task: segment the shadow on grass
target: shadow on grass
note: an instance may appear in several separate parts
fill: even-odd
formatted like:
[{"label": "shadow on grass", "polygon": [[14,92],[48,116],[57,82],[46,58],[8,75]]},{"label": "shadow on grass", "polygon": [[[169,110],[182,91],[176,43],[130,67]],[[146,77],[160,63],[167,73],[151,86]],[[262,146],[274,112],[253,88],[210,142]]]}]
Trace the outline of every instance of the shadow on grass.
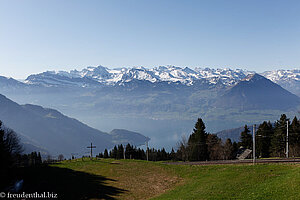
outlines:
[{"label": "shadow on grass", "polygon": [[24,191],[28,193],[41,192],[52,192],[57,193],[59,199],[112,199],[122,193],[127,191],[122,189],[107,185],[106,181],[116,181],[99,175],[95,175],[64,168],[44,166],[41,167],[23,168],[18,169],[17,173],[15,174],[17,179],[23,179],[24,181],[22,192]]}]

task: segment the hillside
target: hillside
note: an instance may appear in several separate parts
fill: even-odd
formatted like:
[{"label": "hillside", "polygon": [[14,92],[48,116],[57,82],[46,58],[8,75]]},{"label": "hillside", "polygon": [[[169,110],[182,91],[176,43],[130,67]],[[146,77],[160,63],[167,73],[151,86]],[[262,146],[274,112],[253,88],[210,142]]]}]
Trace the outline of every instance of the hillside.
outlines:
[{"label": "hillside", "polygon": [[57,193],[59,198],[66,199],[165,199],[273,199],[299,199],[300,181],[300,168],[299,164],[260,164],[255,166],[246,164],[234,165],[212,165],[204,166],[174,165],[166,165],[162,163],[130,160],[114,160],[110,159],[94,160],[80,160],[66,161],[46,167],[39,167],[32,169],[24,168],[14,175],[19,179],[23,179],[26,184],[24,188],[24,192],[34,191],[41,192],[50,187],[52,192]]},{"label": "hillside", "polygon": [[146,137],[139,133],[122,129],[115,129],[108,133],[112,136],[113,140],[114,143],[119,144],[127,145],[128,143],[130,144],[134,144],[138,146],[143,145],[145,145],[145,142],[150,140],[150,138]]},{"label": "hillside", "polygon": [[244,127],[237,127],[239,128],[234,128],[220,131],[216,133],[215,134],[224,141],[228,138],[229,138],[233,141],[238,142],[240,141],[240,135],[241,133],[244,129]]},{"label": "hillside", "polygon": [[270,109],[283,110],[293,109],[300,105],[300,97],[297,96],[289,92],[273,82],[258,74],[249,75],[244,79],[231,88],[223,95],[217,100],[215,105],[218,107],[227,108],[237,108],[241,110],[262,109]]},{"label": "hillside", "polygon": [[[53,155],[64,154],[68,156],[72,154],[83,155],[87,151],[86,147],[92,142],[97,148],[94,153],[101,152],[106,148],[112,148],[114,144],[119,144],[117,136],[113,140],[111,135],[88,126],[75,119],[66,116],[54,109],[42,108],[44,107],[28,104],[24,105],[20,105],[14,102],[2,95],[0,95],[0,120],[3,121],[6,126],[11,128],[19,134],[23,142],[30,147],[36,146],[44,149]],[[122,140],[128,136],[131,136],[129,132]],[[144,136],[140,135],[140,141]],[[131,138],[130,141],[134,142],[135,140]],[[149,138],[144,137],[145,141]]]}]

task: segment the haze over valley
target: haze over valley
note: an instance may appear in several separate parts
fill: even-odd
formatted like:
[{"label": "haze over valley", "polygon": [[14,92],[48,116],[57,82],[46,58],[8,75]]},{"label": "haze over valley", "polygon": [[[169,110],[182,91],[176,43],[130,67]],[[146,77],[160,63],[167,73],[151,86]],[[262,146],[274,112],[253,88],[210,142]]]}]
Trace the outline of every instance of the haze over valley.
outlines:
[{"label": "haze over valley", "polygon": [[[254,71],[225,69],[199,68],[192,69],[187,67],[163,66],[149,69],[142,67],[110,69],[102,66],[88,67],[82,70],[62,71],[48,71],[28,76],[26,80],[20,81],[11,78],[1,77],[0,82],[0,93],[20,104],[32,104],[55,109],[92,127],[105,132],[109,132],[114,129],[125,129],[140,133],[150,138],[150,145],[157,148],[165,147],[169,150],[177,145],[178,140],[184,135],[190,134],[196,118],[200,117],[205,120],[209,132],[213,133],[224,130],[242,126],[246,124],[260,123],[265,120],[276,120],[280,114],[285,113],[290,117],[298,114],[300,102],[300,70],[281,70],[269,71],[257,74]],[[110,143],[99,146],[107,148]],[[48,112],[42,115],[47,116]]]}]

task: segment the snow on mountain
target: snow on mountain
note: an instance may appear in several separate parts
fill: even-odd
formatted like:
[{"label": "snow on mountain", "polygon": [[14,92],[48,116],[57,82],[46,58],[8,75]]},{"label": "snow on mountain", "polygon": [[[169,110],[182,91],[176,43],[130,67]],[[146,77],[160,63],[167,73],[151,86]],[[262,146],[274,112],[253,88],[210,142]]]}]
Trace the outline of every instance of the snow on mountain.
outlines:
[{"label": "snow on mountain", "polygon": [[283,70],[267,71],[262,73],[262,75],[274,82],[285,81],[292,81],[290,80],[300,81],[300,71],[299,69],[296,69],[292,70]]},{"label": "snow on mountain", "polygon": [[73,72],[67,72],[61,71],[57,72],[53,71],[47,71],[42,73],[34,75],[30,75],[24,82],[27,84],[37,85],[50,86],[75,86],[84,87],[92,85],[99,84],[98,83],[91,79],[85,78],[84,76],[80,76]]},{"label": "snow on mountain", "polygon": [[161,66],[150,69],[142,67],[111,69],[101,66],[96,67],[88,67],[80,71],[72,70],[70,72],[62,71],[54,72],[56,71],[49,71],[39,74],[29,76],[25,82],[29,84],[40,84],[48,86],[59,85],[70,85],[85,86],[98,83],[105,85],[121,85],[122,83],[129,82],[133,80],[143,80],[152,82],[152,83],[165,81],[168,82],[179,82],[188,85],[193,85],[194,81],[202,79],[207,79],[211,84],[215,84],[219,82],[226,85],[232,85],[236,83],[240,80],[246,77],[250,73],[254,73],[245,70],[237,69],[238,70],[225,69],[195,68],[194,70],[187,67],[184,68],[172,66]]},{"label": "snow on mountain", "polygon": [[[76,70],[66,71],[49,71],[42,73],[29,76],[25,81],[25,83],[30,84],[49,86],[72,86],[87,87],[103,85],[123,85],[134,80],[139,80],[148,81],[152,83],[160,82],[179,83],[190,86],[194,84],[196,80],[205,80],[212,84],[223,84],[227,86],[231,86],[234,85],[245,78],[250,74],[254,74],[256,72],[239,69],[235,69],[235,70],[227,68],[222,69],[202,68],[197,67],[193,69],[187,67],[183,68],[174,66],[161,66],[149,69],[143,67],[123,68],[111,69],[101,66],[96,67],[88,67],[80,71]],[[299,96],[300,96],[300,70],[296,69],[292,70],[283,70],[267,71],[260,74],[268,79],[278,84],[284,88]]]},{"label": "snow on mountain", "polygon": [[300,96],[300,71],[299,69],[296,69],[292,70],[283,70],[267,71],[261,74],[262,75],[286,89],[299,96]]}]

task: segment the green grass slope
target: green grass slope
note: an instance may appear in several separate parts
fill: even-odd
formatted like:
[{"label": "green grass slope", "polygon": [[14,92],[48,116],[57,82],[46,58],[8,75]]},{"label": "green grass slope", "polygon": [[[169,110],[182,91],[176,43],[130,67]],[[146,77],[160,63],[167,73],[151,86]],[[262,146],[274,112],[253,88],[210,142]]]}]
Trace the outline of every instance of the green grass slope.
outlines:
[{"label": "green grass slope", "polygon": [[[149,199],[150,197],[154,197],[167,191],[175,187],[176,184],[180,182],[180,179],[173,171],[163,167],[158,163],[142,161],[124,160],[104,159],[91,161],[88,159],[77,159],[79,160],[66,161],[51,166],[62,169],[69,169],[78,172],[101,177],[102,182],[101,187],[108,187],[109,190],[114,192],[109,192],[106,196],[93,193],[92,199],[103,199],[101,198],[108,199],[112,198],[119,199]],[[91,196],[87,193],[84,198],[91,198]],[[102,190],[103,194],[107,194],[106,190]],[[70,182],[70,186],[74,183]],[[90,184],[88,181],[86,185]]]},{"label": "green grass slope", "polygon": [[22,168],[19,172],[15,174],[16,178],[24,180],[24,191],[29,192],[37,192],[50,191],[58,194],[59,199],[170,199],[300,199],[300,164],[258,164],[254,166],[249,164],[229,165],[193,166],[183,165],[168,165],[158,162],[152,162],[129,160],[124,160],[102,159],[101,160],[77,159],[78,160],[66,161],[48,166],[44,166],[33,168]]},{"label": "green grass slope", "polygon": [[185,184],[178,186],[174,189],[156,198],[157,199],[300,199],[300,165],[286,164],[261,164],[257,165],[226,165],[204,166],[167,166],[165,167],[175,171],[175,173],[185,180]]}]

